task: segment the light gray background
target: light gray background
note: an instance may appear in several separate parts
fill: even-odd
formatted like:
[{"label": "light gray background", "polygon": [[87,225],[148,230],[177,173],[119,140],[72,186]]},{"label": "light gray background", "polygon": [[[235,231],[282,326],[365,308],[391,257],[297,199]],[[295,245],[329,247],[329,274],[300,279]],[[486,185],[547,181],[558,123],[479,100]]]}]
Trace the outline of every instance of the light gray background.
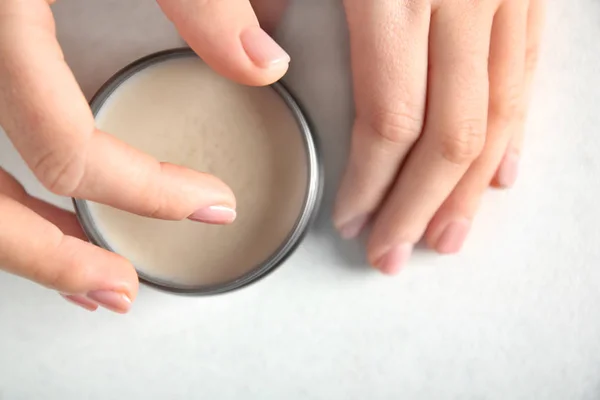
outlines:
[{"label": "light gray background", "polygon": [[[125,317],[102,311],[92,314],[69,305],[56,294],[6,274],[0,274],[0,399],[192,399],[596,399],[600,397],[600,211],[596,199],[600,192],[599,81],[594,74],[600,62],[600,2],[593,0],[549,0],[548,26],[529,124],[524,162],[518,186],[509,193],[491,193],[486,197],[471,238],[461,256],[444,258],[418,253],[407,270],[395,279],[385,278],[365,267],[359,244],[338,242],[328,222],[332,197],[345,155],[352,112],[347,61],[347,39],[339,0],[296,0],[279,37],[294,58],[287,80],[306,105],[324,141],[328,183],[323,216],[301,249],[274,275],[247,290],[212,298],[179,298],[143,288],[131,314]],[[89,97],[118,68],[146,53],[182,44],[153,1],[62,0],[55,6],[59,36],[70,64]],[[0,164],[17,175],[33,193],[43,193],[4,136],[0,135]],[[69,201],[47,197],[66,206]]]}]

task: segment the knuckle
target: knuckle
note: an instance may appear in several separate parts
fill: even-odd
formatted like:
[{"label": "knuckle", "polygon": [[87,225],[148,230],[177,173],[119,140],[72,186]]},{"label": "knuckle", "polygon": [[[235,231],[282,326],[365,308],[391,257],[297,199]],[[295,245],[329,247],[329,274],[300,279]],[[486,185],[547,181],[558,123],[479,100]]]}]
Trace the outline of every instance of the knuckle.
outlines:
[{"label": "knuckle", "polygon": [[43,285],[49,288],[54,290],[70,292],[72,287],[74,286],[72,282],[73,279],[70,270],[72,269],[65,266],[58,269],[47,272],[41,270],[37,271],[37,275],[34,279],[34,281],[39,282]]},{"label": "knuckle", "polygon": [[76,292],[85,280],[84,267],[81,262],[82,258],[82,254],[78,250],[78,246],[74,246],[74,238],[63,236],[54,249],[55,254],[60,254],[58,261],[52,268],[47,268],[46,263],[41,263],[37,271],[34,280],[49,288],[60,291],[71,292]]},{"label": "knuckle", "polygon": [[384,110],[373,113],[368,122],[369,130],[379,138],[387,142],[398,145],[411,145],[417,140],[421,133],[423,122],[421,112],[417,111],[417,107],[407,105],[396,110]]},{"label": "knuckle", "polygon": [[[160,185],[156,185],[153,181],[149,181],[142,191],[146,200],[140,203],[140,213],[150,218],[163,219],[182,219],[188,217],[186,216],[173,215],[173,212],[167,206],[168,200],[165,201],[165,189]],[[163,176],[168,175],[164,173],[165,163],[158,163],[155,172],[155,176]]]},{"label": "knuckle", "polygon": [[143,210],[143,214],[150,218],[154,218],[159,219],[165,218],[166,214],[163,207],[161,203],[156,201],[150,201],[144,206]]},{"label": "knuckle", "polygon": [[75,193],[83,178],[84,174],[84,164],[83,159],[76,154],[66,154],[54,150],[50,150],[36,161],[32,168],[35,175],[44,186],[45,188],[58,195],[66,196],[70,196]]},{"label": "knuckle", "polygon": [[514,84],[501,89],[499,93],[494,97],[497,99],[490,102],[490,114],[496,120],[506,123],[519,119],[523,113],[523,89],[521,85]]},{"label": "knuckle", "polygon": [[462,165],[470,163],[478,157],[483,149],[485,141],[485,124],[478,120],[468,120],[460,124],[450,133],[443,136],[441,144],[441,154],[444,159],[453,164]]}]

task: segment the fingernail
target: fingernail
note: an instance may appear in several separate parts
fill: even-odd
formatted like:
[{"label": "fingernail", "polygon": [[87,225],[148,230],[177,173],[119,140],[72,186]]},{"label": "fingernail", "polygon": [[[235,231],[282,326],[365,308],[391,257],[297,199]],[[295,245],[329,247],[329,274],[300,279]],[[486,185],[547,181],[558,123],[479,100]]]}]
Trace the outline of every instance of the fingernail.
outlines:
[{"label": "fingernail", "polygon": [[240,37],[241,42],[244,49],[249,58],[258,66],[261,68],[270,68],[276,65],[290,62],[290,57],[264,30],[259,27],[250,27],[243,31]]},{"label": "fingernail", "polygon": [[363,215],[365,216],[360,216],[352,220],[339,228],[340,236],[344,239],[352,239],[358,236],[363,229],[367,223],[369,219],[369,215]]},{"label": "fingernail", "polygon": [[81,295],[69,295],[61,293],[60,294],[64,299],[85,309],[91,311],[95,311],[98,307],[98,305],[94,302]]},{"label": "fingernail", "polygon": [[442,254],[453,254],[460,251],[469,232],[471,225],[470,221],[465,219],[463,220],[454,221],[448,224],[448,225],[442,233],[435,247],[436,251]]},{"label": "fingernail", "polygon": [[230,207],[222,206],[212,206],[198,210],[188,217],[188,219],[199,222],[207,223],[212,224],[225,224],[230,223],[234,221],[236,217],[236,211]]},{"label": "fingernail", "polygon": [[404,243],[393,248],[378,261],[375,265],[382,273],[389,275],[395,275],[402,269],[409,259],[412,253],[413,249],[413,245],[409,243]]},{"label": "fingernail", "polygon": [[93,291],[88,293],[87,298],[112,311],[119,313],[124,313],[128,312],[131,306],[131,301],[128,296],[123,293],[118,292],[114,291],[104,290],[100,290],[98,291]]},{"label": "fingernail", "polygon": [[520,159],[518,154],[514,150],[509,150],[506,154],[501,164],[497,174],[497,182],[501,187],[508,188],[512,187],[515,183],[518,175],[519,163]]}]

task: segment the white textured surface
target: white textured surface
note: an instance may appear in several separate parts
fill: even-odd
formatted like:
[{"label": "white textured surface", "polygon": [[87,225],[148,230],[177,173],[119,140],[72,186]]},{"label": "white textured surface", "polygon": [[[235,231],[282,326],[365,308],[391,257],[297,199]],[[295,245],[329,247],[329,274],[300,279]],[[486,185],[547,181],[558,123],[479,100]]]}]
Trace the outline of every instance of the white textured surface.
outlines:
[{"label": "white textured surface", "polygon": [[[518,187],[510,192],[487,195],[473,234],[463,254],[449,259],[418,253],[408,270],[395,279],[384,278],[364,267],[359,245],[340,243],[332,233],[327,216],[346,148],[351,115],[345,30],[338,0],[296,0],[281,37],[295,60],[288,81],[305,103],[322,137],[328,171],[328,193],[322,219],[298,253],[274,275],[249,289],[221,297],[192,299],[169,296],[143,287],[132,314],[124,318],[104,312],[90,314],[65,303],[58,296],[19,279],[0,274],[0,399],[105,399],[109,398],[228,399],[594,399],[600,398],[600,212],[596,199],[600,191],[600,140],[598,136],[600,83],[594,72],[600,63],[597,39],[600,34],[600,3],[594,0],[549,0],[549,27],[528,130],[526,156]],[[154,4],[143,0],[60,1],[56,7],[60,37],[68,59],[88,96],[111,74],[126,63],[152,51],[181,44]],[[27,188],[42,193],[5,138],[0,136],[0,163],[25,181]]]}]

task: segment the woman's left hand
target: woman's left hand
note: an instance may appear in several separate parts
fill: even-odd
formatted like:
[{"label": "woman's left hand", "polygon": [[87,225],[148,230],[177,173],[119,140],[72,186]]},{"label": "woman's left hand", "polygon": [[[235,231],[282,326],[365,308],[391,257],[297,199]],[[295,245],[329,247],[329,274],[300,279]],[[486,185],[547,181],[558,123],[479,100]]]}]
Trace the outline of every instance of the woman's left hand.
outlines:
[{"label": "woman's left hand", "polygon": [[344,0],[350,30],[356,113],[350,158],[337,200],[334,221],[342,236],[349,238],[357,236],[368,222],[374,222],[367,249],[370,264],[388,274],[397,273],[408,260],[415,245],[424,235],[429,246],[441,253],[454,253],[460,250],[476,213],[481,196],[491,183],[506,188],[513,186],[517,175],[528,97],[540,39],[543,0]]}]

